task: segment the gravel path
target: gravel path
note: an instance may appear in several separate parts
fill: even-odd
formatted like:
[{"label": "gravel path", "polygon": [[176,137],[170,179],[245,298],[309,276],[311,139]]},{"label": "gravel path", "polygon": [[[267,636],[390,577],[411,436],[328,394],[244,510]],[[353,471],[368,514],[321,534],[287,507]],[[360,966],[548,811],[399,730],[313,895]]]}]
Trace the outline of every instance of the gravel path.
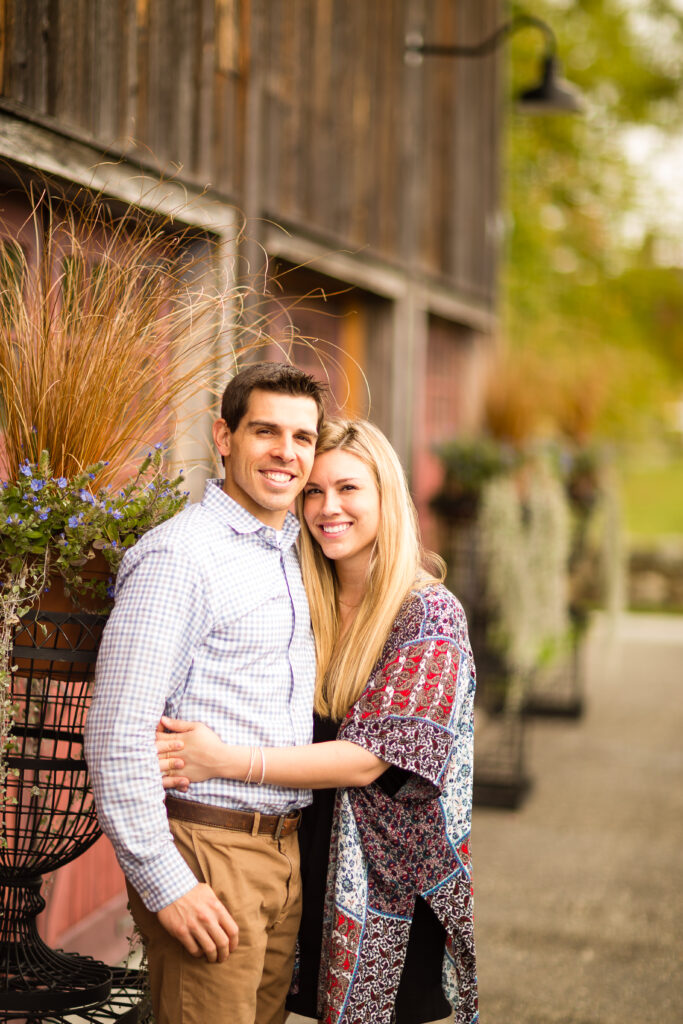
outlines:
[{"label": "gravel path", "polygon": [[626,615],[611,634],[604,620],[595,622],[587,646],[587,711],[580,721],[536,720],[531,724],[529,765],[534,789],[517,813],[475,808],[473,834],[481,1024],[659,1024],[683,1020],[683,619]]}]

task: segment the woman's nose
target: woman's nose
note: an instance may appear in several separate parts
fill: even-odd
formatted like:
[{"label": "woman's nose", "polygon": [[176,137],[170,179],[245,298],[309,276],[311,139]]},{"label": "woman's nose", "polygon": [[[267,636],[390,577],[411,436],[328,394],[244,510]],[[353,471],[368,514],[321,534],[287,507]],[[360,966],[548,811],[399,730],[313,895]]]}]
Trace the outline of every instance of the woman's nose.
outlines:
[{"label": "woman's nose", "polygon": [[323,501],[321,510],[323,514],[329,515],[334,514],[339,511],[339,505],[338,496],[334,490],[330,490],[323,493]]}]

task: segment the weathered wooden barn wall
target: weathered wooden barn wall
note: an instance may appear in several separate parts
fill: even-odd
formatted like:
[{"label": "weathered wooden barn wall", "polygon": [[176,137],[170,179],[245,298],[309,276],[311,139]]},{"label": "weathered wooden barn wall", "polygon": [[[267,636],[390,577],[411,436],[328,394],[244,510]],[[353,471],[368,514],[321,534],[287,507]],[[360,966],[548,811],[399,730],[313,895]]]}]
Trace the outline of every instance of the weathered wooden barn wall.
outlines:
[{"label": "weathered wooden barn wall", "polygon": [[[406,263],[408,256],[402,235],[406,196],[413,186],[412,174],[418,178],[416,251],[409,255],[417,270],[445,279],[462,294],[489,301],[492,296],[494,263],[489,222],[496,200],[498,102],[491,58],[467,62],[429,57],[420,68],[406,67],[402,52],[407,30],[417,25],[429,41],[479,41],[497,25],[497,2],[460,3],[438,0],[420,5],[421,18],[408,18],[411,3],[403,2],[349,3],[315,0],[293,4],[279,1],[272,4],[272,16],[266,35],[266,135],[269,147],[264,191],[266,209],[291,222],[305,224],[352,247],[363,247],[391,262]],[[411,90],[421,91],[421,108],[410,123]],[[309,17],[292,18],[292,7],[305,8]],[[406,151],[419,153],[417,166]]]},{"label": "weathered wooden barn wall", "polygon": [[[495,273],[493,229],[498,147],[498,100],[494,56],[467,61],[428,57],[420,68],[405,65],[405,33],[419,30],[429,41],[478,42],[500,22],[500,0],[86,0],[1,0],[0,94],[33,114],[197,184],[209,185],[253,215],[300,227],[335,245],[356,249],[443,281],[465,299],[491,304]],[[406,205],[415,221],[406,234]]]},{"label": "weathered wooden barn wall", "polygon": [[240,143],[245,128],[238,121],[243,107],[244,45],[239,20],[248,14],[247,5],[239,0],[1,0],[0,13],[3,40],[0,48],[2,96],[15,101],[31,112],[54,120],[55,125],[142,158],[166,171],[181,170],[182,178],[210,183],[232,193],[239,189]]},{"label": "weathered wooden barn wall", "polygon": [[[282,300],[320,288],[328,301],[290,314],[301,332],[327,339],[321,350],[339,357],[330,374],[343,405],[345,381],[351,384],[346,411],[369,414],[386,430],[408,468],[423,525],[429,528],[428,501],[438,483],[438,466],[430,453],[433,443],[476,422],[481,398],[481,375],[495,319],[497,180],[500,147],[499,64],[495,56],[470,60],[428,58],[417,64],[403,59],[406,35],[418,33],[428,42],[475,44],[490,34],[505,15],[503,0],[0,0],[0,155],[26,169],[34,168],[85,184],[94,163],[120,161],[103,186],[127,202],[132,175],[173,176],[184,187],[206,189],[209,205],[238,207],[249,220],[244,256],[251,268],[267,252],[275,271],[284,269]],[[83,859],[57,872],[43,929],[51,941],[113,960],[126,898],[108,841],[102,838]],[[13,200],[4,195],[5,220]],[[363,372],[373,394],[369,406]]]}]

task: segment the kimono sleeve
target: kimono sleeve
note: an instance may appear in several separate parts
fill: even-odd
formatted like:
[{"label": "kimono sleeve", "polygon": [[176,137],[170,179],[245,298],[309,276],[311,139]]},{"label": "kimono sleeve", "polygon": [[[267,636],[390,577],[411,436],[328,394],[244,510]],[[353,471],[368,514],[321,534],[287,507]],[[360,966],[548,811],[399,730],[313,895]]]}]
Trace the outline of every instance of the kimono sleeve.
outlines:
[{"label": "kimono sleeve", "polygon": [[471,671],[469,655],[452,636],[434,635],[416,639],[401,646],[379,669],[342,724],[338,737],[358,744],[389,763],[416,774],[441,790],[460,726],[458,720],[463,703],[461,694],[470,684]]}]

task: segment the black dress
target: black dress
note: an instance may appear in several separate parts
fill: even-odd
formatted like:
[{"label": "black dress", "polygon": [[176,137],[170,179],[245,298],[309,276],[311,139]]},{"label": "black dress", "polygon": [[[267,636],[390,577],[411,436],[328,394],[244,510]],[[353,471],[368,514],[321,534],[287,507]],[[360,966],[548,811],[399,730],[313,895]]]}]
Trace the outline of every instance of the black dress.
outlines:
[{"label": "black dress", "polygon": [[[303,907],[299,938],[300,955],[299,992],[287,997],[287,1010],[316,1019],[317,990],[320,959],[325,889],[336,789],[315,790],[313,804],[304,809],[300,837]],[[404,966],[396,999],[396,1024],[423,1024],[449,1016],[451,1008],[443,992],[441,978],[446,932],[427,903],[418,896],[411,927]],[[408,773],[392,765],[375,781],[392,797],[407,779]],[[314,743],[336,739],[338,723],[314,717]]]}]

